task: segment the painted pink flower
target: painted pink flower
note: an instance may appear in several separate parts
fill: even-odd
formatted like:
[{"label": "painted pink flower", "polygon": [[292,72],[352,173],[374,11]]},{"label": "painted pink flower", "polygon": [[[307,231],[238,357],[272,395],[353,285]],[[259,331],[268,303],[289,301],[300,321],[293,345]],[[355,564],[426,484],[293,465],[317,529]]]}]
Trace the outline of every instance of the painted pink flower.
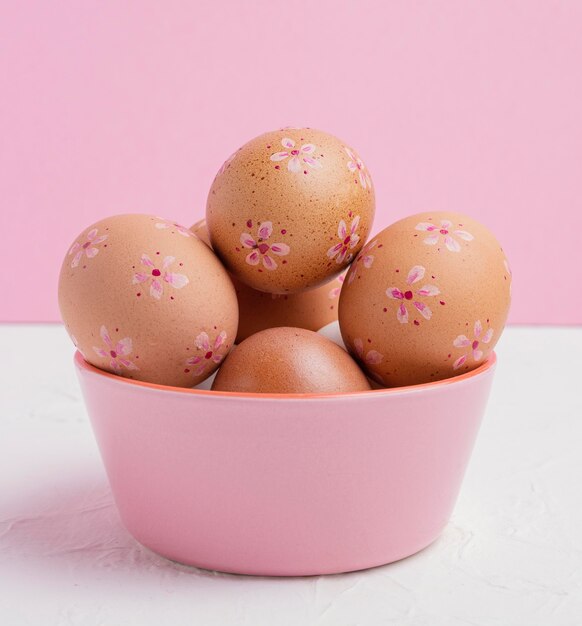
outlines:
[{"label": "painted pink flower", "polygon": [[[409,319],[408,310],[405,302],[410,301],[412,305],[425,319],[429,320],[432,316],[432,312],[428,305],[418,298],[431,297],[437,295],[441,292],[436,286],[427,284],[416,290],[408,289],[404,292],[395,287],[391,287],[386,290],[386,294],[389,298],[401,301],[397,310],[397,318],[400,323],[408,323]],[[408,287],[411,287],[423,278],[425,274],[425,268],[421,266],[414,266],[409,272],[406,281]]]},{"label": "painted pink flower", "polygon": [[341,275],[340,275],[337,279],[340,284],[339,286],[335,287],[330,290],[328,295],[329,299],[334,299],[338,297],[339,297],[345,278],[345,274]]},{"label": "painted pink flower", "polygon": [[440,227],[430,222],[422,222],[416,225],[415,230],[432,233],[423,240],[426,245],[437,245],[442,235],[444,238],[444,244],[449,251],[458,252],[462,249],[459,243],[453,236],[453,235],[465,241],[471,241],[474,239],[473,235],[466,231],[457,229],[453,230],[453,223],[449,220],[440,220]]},{"label": "painted pink flower", "polygon": [[362,264],[364,268],[369,269],[372,267],[374,260],[374,256],[369,253],[377,244],[377,239],[365,245],[356,258],[350,269],[348,276],[348,284],[351,284],[355,280],[357,272],[360,266]]},{"label": "painted pink flower", "polygon": [[227,338],[226,331],[221,331],[215,339],[213,344],[211,344],[209,336],[206,332],[202,332],[196,337],[195,342],[196,348],[204,353],[190,358],[186,361],[186,365],[191,366],[195,366],[194,373],[197,376],[201,375],[208,367],[211,363],[218,364],[224,359],[224,354],[218,354],[218,350],[223,346]]},{"label": "painted pink flower", "polygon": [[[273,226],[271,221],[266,221],[259,224],[258,233],[258,237],[256,240],[248,233],[242,233],[240,237],[240,241],[243,246],[252,250],[246,257],[246,262],[250,265],[257,265],[262,261],[263,266],[268,270],[275,270],[278,266],[277,262],[269,255],[285,256],[289,254],[290,248],[287,244],[281,243],[276,243],[268,244],[267,241],[271,236],[273,232]],[[253,222],[248,222],[247,224],[250,228]]]},{"label": "painted pink flower", "polygon": [[365,353],[364,350],[364,341],[360,338],[356,338],[353,342],[355,352],[360,360],[369,365],[376,365],[380,363],[383,359],[383,355],[375,350],[371,350]]},{"label": "painted pink flower", "polygon": [[98,236],[98,229],[94,228],[89,231],[86,236],[86,239],[83,243],[75,242],[72,246],[69,252],[69,256],[75,254],[71,263],[71,267],[74,268],[78,266],[84,254],[85,254],[87,258],[93,258],[99,253],[99,249],[96,246],[104,242],[108,238],[107,234]]},{"label": "painted pink flower", "polygon": [[344,146],[344,149],[350,159],[347,163],[347,167],[349,171],[355,174],[357,172],[362,189],[371,188],[372,184],[371,179],[362,160],[351,150]]},{"label": "painted pink flower", "polygon": [[494,331],[490,327],[483,335],[483,328],[481,323],[479,320],[474,323],[474,338],[472,341],[464,335],[459,335],[453,342],[454,347],[459,348],[465,348],[470,347],[469,352],[456,359],[453,364],[453,369],[456,370],[463,366],[470,356],[472,356],[474,361],[480,361],[483,357],[482,344],[489,344],[492,338]]},{"label": "painted pink flower", "polygon": [[128,359],[123,358],[132,353],[132,342],[131,338],[127,337],[114,344],[104,324],[100,329],[100,335],[107,348],[105,349],[93,346],[94,351],[100,356],[109,360],[109,367],[117,374],[121,374],[123,368],[130,370],[138,370],[138,367]]},{"label": "painted pink flower", "polygon": [[179,234],[185,237],[191,237],[192,233],[185,227],[179,224],[170,221],[160,217],[157,218],[163,221],[155,223],[155,227],[160,230],[168,229],[172,228],[176,230]]},{"label": "painted pink flower", "polygon": [[166,283],[176,289],[180,289],[190,282],[186,275],[168,271],[169,266],[174,263],[176,257],[168,256],[163,259],[161,270],[156,267],[148,255],[142,253],[141,264],[148,268],[147,272],[138,272],[134,274],[133,280],[133,284],[138,284],[151,281],[150,288],[150,295],[156,299],[160,299],[163,293],[163,283]]},{"label": "painted pink flower", "polygon": [[357,245],[360,239],[359,235],[356,232],[358,228],[360,220],[360,216],[356,216],[351,223],[350,231],[348,232],[346,224],[343,219],[339,223],[337,232],[340,242],[329,248],[326,255],[331,259],[335,259],[338,264],[342,263],[347,259],[349,262],[354,254],[348,252]]},{"label": "painted pink flower", "polygon": [[322,165],[319,160],[312,158],[316,151],[316,145],[309,143],[303,144],[300,148],[296,148],[296,142],[289,138],[283,138],[281,144],[287,150],[271,154],[270,161],[279,162],[289,158],[287,165],[288,170],[295,173],[302,171],[306,172],[308,171],[303,169],[307,166],[310,168],[321,169]]}]

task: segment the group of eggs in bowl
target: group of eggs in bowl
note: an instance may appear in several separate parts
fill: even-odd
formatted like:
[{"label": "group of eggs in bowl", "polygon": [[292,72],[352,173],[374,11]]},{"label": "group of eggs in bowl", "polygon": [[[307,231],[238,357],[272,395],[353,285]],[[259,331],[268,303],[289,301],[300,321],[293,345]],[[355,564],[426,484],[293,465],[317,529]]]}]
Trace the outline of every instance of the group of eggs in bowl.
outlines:
[{"label": "group of eggs in bowl", "polygon": [[[376,387],[398,387],[442,380],[475,369],[488,358],[503,329],[510,304],[511,274],[503,249],[489,230],[472,218],[452,212],[433,211],[405,217],[369,239],[375,210],[374,186],[368,170],[354,149],[330,134],[308,128],[286,128],[255,137],[228,158],[218,172],[208,194],[206,218],[188,228],[153,215],[130,214],[107,217],[81,232],[64,258],[59,281],[59,303],[66,329],[85,360],[98,368],[135,380],[180,387],[196,387],[220,369],[212,384],[213,390],[267,393],[328,393],[361,391]],[[346,351],[315,331],[337,319]]]}]

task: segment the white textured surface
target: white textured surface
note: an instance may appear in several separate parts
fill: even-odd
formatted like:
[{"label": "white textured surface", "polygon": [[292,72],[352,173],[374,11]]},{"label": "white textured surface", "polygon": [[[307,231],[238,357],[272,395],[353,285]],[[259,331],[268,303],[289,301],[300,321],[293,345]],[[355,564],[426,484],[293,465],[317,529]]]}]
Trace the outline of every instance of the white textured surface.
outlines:
[{"label": "white textured surface", "polygon": [[1,363],[0,426],[0,623],[8,625],[145,625],[180,624],[271,626],[344,626],[397,624],[401,626],[580,626],[582,620],[582,328],[508,328],[498,349],[499,364],[493,393],[453,518],[440,539],[419,554],[399,562],[367,571],[326,577],[275,579],[224,575],[175,565],[137,545],[120,524],[84,409],[71,361],[72,347],[61,326],[0,326]]}]

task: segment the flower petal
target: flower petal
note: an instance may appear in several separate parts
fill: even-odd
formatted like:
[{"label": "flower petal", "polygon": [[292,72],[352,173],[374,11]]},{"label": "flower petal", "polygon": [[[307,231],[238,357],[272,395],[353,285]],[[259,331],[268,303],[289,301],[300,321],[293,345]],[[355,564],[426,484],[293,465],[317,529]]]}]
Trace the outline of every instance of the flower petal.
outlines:
[{"label": "flower petal", "polygon": [[213,362],[218,364],[219,363],[223,360],[223,355],[217,354],[215,354],[212,356],[212,360]]},{"label": "flower petal", "polygon": [[466,241],[471,241],[475,238],[469,232],[461,230],[456,230],[455,229],[454,234],[460,238]]},{"label": "flower petal", "polygon": [[363,356],[363,340],[360,338],[355,338],[353,342],[354,348],[358,356],[361,357]]},{"label": "flower petal", "polygon": [[467,347],[471,344],[470,340],[464,335],[458,335],[453,342],[454,347],[459,348]]},{"label": "flower petal", "polygon": [[351,149],[347,148],[349,147],[344,146],[344,149],[347,154],[352,161],[355,161],[355,156]]},{"label": "flower petal", "polygon": [[93,349],[99,356],[104,357],[108,357],[109,355],[109,353],[104,350],[101,348],[100,348],[93,346]]},{"label": "flower petal", "polygon": [[258,247],[256,242],[250,234],[246,233],[242,233],[240,236],[240,242],[244,247],[249,248],[254,248]]},{"label": "flower petal", "polygon": [[408,285],[414,284],[423,278],[425,273],[425,267],[417,265],[419,266],[413,266],[409,272],[406,281]]},{"label": "flower petal", "polygon": [[87,258],[92,258],[96,256],[99,252],[99,249],[95,247],[89,247],[85,250]]},{"label": "flower petal", "polygon": [[132,351],[132,342],[131,338],[127,337],[117,342],[115,349],[116,354],[124,356],[130,354]]},{"label": "flower petal", "polygon": [[273,226],[271,221],[266,221],[261,223],[258,230],[258,234],[260,239],[265,240],[269,238],[272,234],[273,230]]},{"label": "flower petal", "polygon": [[75,255],[71,263],[71,267],[74,268],[78,266],[83,255],[83,250],[81,247]]},{"label": "flower petal", "polygon": [[422,231],[432,231],[436,230],[436,226],[433,224],[429,222],[422,222],[418,224],[417,224],[415,228],[415,230]]},{"label": "flower petal", "polygon": [[472,352],[474,360],[477,361],[481,360],[483,356],[483,352],[480,350],[473,350],[473,352]]},{"label": "flower petal", "polygon": [[477,320],[474,325],[474,334],[476,338],[479,338],[481,335],[483,329],[480,320]]},{"label": "flower petal", "polygon": [[383,359],[383,355],[377,351],[375,350],[370,350],[366,355],[365,360],[367,364],[374,365],[379,364]]},{"label": "flower petal", "polygon": [[357,169],[355,162],[351,161],[350,160],[347,164],[347,166],[350,172],[355,172]]},{"label": "flower petal", "polygon": [[374,255],[365,255],[362,259],[363,264],[366,269],[368,269],[372,267],[374,259]]},{"label": "flower petal", "polygon": [[434,296],[439,294],[440,290],[436,286],[432,285],[425,285],[419,290],[418,290],[417,294],[421,296]]},{"label": "flower petal", "polygon": [[338,225],[338,236],[342,241],[346,238],[347,234],[347,228],[346,224],[344,220],[340,220],[339,224]]},{"label": "flower petal", "polygon": [[359,177],[360,183],[363,189],[366,189],[366,181],[364,175],[364,173],[360,168],[359,173]]},{"label": "flower petal", "polygon": [[77,251],[81,247],[79,243],[80,242],[75,241],[71,247],[68,254],[69,256]]},{"label": "flower petal", "polygon": [[100,244],[106,240],[107,240],[108,236],[109,235],[101,235],[93,240],[92,243],[94,246]]},{"label": "flower petal", "polygon": [[201,362],[202,361],[202,357],[200,356],[193,356],[195,357],[190,357],[186,362],[187,365],[195,365]]},{"label": "flower petal", "polygon": [[316,151],[316,147],[314,144],[309,143],[307,144],[302,145],[301,149],[300,149],[302,153],[306,154],[310,154]]},{"label": "flower petal", "polygon": [[164,275],[164,280],[175,288],[180,289],[187,285],[189,283],[189,279],[186,275],[177,273],[166,272]]},{"label": "flower petal", "polygon": [[450,230],[453,224],[452,223],[450,220],[441,220],[440,223],[441,225],[441,229]]},{"label": "flower petal", "polygon": [[289,138],[283,138],[281,142],[282,146],[286,148],[291,149],[295,147],[295,142],[293,139]]},{"label": "flower petal", "polygon": [[463,355],[457,359],[453,364],[453,369],[456,370],[460,368],[466,361],[467,359],[467,355]]},{"label": "flower petal", "polygon": [[94,242],[93,241],[97,235],[98,229],[96,228],[92,229],[87,233],[87,241],[92,242]]},{"label": "flower petal", "polygon": [[166,256],[163,260],[162,269],[166,269],[175,262],[175,257],[171,256]]},{"label": "flower petal", "polygon": [[276,269],[278,266],[276,262],[270,256],[266,255],[264,255],[262,259],[263,265],[265,268],[271,271]]},{"label": "flower petal", "polygon": [[336,258],[336,263],[341,264],[345,261],[347,255],[348,249],[347,247],[342,245],[342,247],[337,257]]},{"label": "flower petal", "polygon": [[100,335],[102,339],[107,346],[111,348],[113,347],[113,343],[107,330],[105,326],[103,324],[100,329]]},{"label": "flower petal", "polygon": [[449,251],[455,252],[459,252],[461,248],[460,249],[460,244],[453,238],[449,235],[446,235],[444,239],[445,246],[446,246]]},{"label": "flower petal", "polygon": [[425,304],[424,303],[415,301],[414,303],[413,301],[413,306],[417,309],[424,318],[428,320],[431,319],[432,315],[432,310]]},{"label": "flower petal", "polygon": [[424,239],[423,242],[428,245],[435,245],[438,243],[440,236],[438,232],[437,232]]},{"label": "flower petal", "polygon": [[149,267],[154,267],[154,265],[150,258],[147,254],[142,254],[141,259],[142,264]]},{"label": "flower petal", "polygon": [[290,247],[286,244],[282,243],[276,243],[271,246],[271,252],[277,255],[282,256],[288,255],[290,251]]},{"label": "flower petal", "polygon": [[483,336],[481,340],[482,343],[486,343],[486,344],[490,342],[493,336],[494,332],[492,328],[489,328]]},{"label": "flower petal", "polygon": [[119,362],[115,359],[113,359],[110,361],[110,365],[111,369],[113,369],[116,374],[120,374],[121,372],[121,366]]},{"label": "flower petal", "polygon": [[393,287],[386,289],[386,294],[389,298],[401,300],[404,299],[404,294],[398,289],[394,287]]},{"label": "flower petal", "polygon": [[357,230],[359,226],[360,221],[360,217],[358,214],[353,220],[351,224],[350,233],[351,234],[353,235]]},{"label": "flower petal", "polygon": [[293,156],[288,162],[288,170],[294,173],[298,173],[301,169],[301,165],[298,156]]},{"label": "flower petal", "polygon": [[197,348],[203,350],[206,352],[210,349],[209,335],[205,332],[201,332],[195,339],[195,344]]},{"label": "flower petal", "polygon": [[136,284],[141,283],[149,279],[149,275],[143,273],[137,272],[139,273],[134,274],[132,284]]},{"label": "flower petal", "polygon": [[166,229],[170,228],[170,225],[166,222],[157,222],[159,223],[155,223],[155,228],[160,229]]},{"label": "flower petal", "polygon": [[163,292],[163,288],[161,283],[160,282],[156,277],[152,282],[150,288],[150,295],[156,299],[160,299]]},{"label": "flower petal", "polygon": [[408,313],[407,309],[404,304],[405,303],[401,303],[398,308],[397,313],[397,318],[400,323],[408,323]]},{"label": "flower petal", "polygon": [[246,256],[245,261],[250,265],[257,265],[260,261],[260,255],[258,251],[254,250]]},{"label": "flower petal", "polygon": [[217,336],[214,344],[214,348],[215,350],[219,349],[222,344],[226,341],[227,335],[225,331],[221,331]]},{"label": "flower petal", "polygon": [[289,156],[289,152],[278,152],[271,155],[270,158],[271,161],[277,162],[281,161],[285,159]]},{"label": "flower petal", "polygon": [[326,254],[331,259],[333,259],[343,247],[343,243],[339,243],[329,248]]},{"label": "flower petal", "polygon": [[119,359],[120,363],[125,366],[128,370],[137,370],[139,369],[135,364],[130,361],[126,359]]},{"label": "flower petal", "polygon": [[357,234],[352,234],[350,237],[349,248],[352,249],[357,246],[360,240],[360,236]]}]

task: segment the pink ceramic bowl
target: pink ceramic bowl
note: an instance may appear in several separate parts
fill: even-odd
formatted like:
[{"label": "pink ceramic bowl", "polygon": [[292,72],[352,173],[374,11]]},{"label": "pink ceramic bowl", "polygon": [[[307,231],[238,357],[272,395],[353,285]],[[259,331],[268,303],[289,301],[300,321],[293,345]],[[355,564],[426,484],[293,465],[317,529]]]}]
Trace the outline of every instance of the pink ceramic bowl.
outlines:
[{"label": "pink ceramic bowl", "polygon": [[410,387],[348,394],[295,396],[223,393],[167,387],[127,380],[96,369],[76,353],[75,362],[85,400],[120,514],[126,527],[140,543],[173,560],[205,568],[238,573],[268,575],[313,575],[357,570],[395,561],[421,550],[437,538],[452,512],[485,408],[494,372],[495,356],[470,373],[442,381]]}]

